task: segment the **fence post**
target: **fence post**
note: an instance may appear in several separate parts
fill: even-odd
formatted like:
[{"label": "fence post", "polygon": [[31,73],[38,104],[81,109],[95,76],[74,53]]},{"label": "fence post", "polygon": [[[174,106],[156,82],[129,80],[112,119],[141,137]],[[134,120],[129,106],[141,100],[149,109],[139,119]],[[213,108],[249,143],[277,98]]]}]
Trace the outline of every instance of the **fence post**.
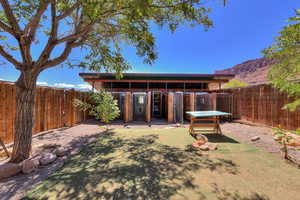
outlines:
[{"label": "fence post", "polygon": [[126,123],[132,120],[133,116],[132,107],[132,96],[131,92],[126,92],[125,94],[124,109],[124,122]]},{"label": "fence post", "polygon": [[173,92],[169,92],[168,95],[168,123],[173,123],[174,121],[174,109],[173,111],[174,107],[173,109],[174,105],[173,107],[174,103],[174,94]]},{"label": "fence post", "polygon": [[212,108],[212,110],[217,110],[217,94],[215,93],[211,93]]},{"label": "fence post", "polygon": [[146,122],[149,123],[151,122],[151,92],[149,91],[147,92],[147,96],[146,111]]}]

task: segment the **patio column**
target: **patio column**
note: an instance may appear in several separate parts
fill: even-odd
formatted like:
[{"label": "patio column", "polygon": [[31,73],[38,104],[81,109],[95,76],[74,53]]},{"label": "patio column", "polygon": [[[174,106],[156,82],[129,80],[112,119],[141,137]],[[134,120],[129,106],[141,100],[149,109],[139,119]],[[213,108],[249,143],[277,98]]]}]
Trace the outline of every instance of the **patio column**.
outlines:
[{"label": "patio column", "polygon": [[217,93],[212,93],[210,94],[210,98],[212,105],[211,103],[212,107],[211,109],[213,110],[217,110]]},{"label": "patio column", "polygon": [[147,92],[147,96],[146,100],[147,98],[146,105],[146,114],[145,112],[146,116],[146,122],[149,123],[151,122],[151,92],[149,91]]},{"label": "patio column", "polygon": [[167,116],[168,118],[168,123],[173,123],[174,121],[174,93],[170,92],[168,94],[168,114],[167,112],[168,116]]},{"label": "patio column", "polygon": [[133,117],[132,102],[132,96],[131,92],[126,92],[125,94],[124,109],[124,122],[127,123],[127,122],[132,121]]},{"label": "patio column", "polygon": [[[189,96],[189,100],[190,102],[189,101],[190,106],[189,111],[195,111],[195,93],[190,93]],[[191,117],[189,114],[189,119],[191,119]]]}]

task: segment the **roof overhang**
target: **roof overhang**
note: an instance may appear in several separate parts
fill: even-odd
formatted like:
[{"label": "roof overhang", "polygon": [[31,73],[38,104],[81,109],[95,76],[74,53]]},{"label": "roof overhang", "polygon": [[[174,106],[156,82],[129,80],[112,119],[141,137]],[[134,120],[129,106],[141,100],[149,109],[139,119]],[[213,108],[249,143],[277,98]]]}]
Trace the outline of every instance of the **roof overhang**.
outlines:
[{"label": "roof overhang", "polygon": [[113,73],[80,73],[79,75],[86,81],[90,82],[97,81],[103,82],[114,81],[138,81],[136,82],[145,81],[152,81],[150,82],[157,81],[162,82],[177,81],[181,81],[179,82],[186,81],[211,81],[215,80],[217,81],[226,82],[232,79],[236,75],[230,74],[180,74],[172,73],[174,74],[164,73],[123,73],[123,76],[121,80],[116,79],[116,75]]}]

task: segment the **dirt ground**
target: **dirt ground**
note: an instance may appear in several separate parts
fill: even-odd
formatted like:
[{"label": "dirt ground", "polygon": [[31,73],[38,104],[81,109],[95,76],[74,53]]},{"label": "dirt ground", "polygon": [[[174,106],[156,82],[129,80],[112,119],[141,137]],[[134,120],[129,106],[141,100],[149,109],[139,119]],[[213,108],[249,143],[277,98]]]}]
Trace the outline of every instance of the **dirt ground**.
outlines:
[{"label": "dirt ground", "polygon": [[[82,147],[84,145],[92,141],[97,135],[103,131],[99,126],[94,123],[88,123],[81,124],[71,128],[62,128],[54,130],[44,132],[34,137],[33,142],[33,155],[38,151],[40,145],[47,144],[56,144],[71,148],[71,154],[77,153]],[[16,176],[9,178],[0,180],[0,200],[11,200],[20,199],[25,193],[27,191],[34,186],[40,183],[57,170],[63,166],[64,162],[63,158],[58,158],[53,164],[46,166],[42,166],[36,171],[32,173],[28,174],[20,174]],[[5,159],[0,162],[5,162]]]},{"label": "dirt ground", "polygon": [[[225,123],[221,125],[223,133],[226,135],[231,136],[239,140],[239,141],[254,145],[258,148],[275,155],[282,157],[281,151],[280,150],[281,146],[273,139],[272,134],[272,129],[268,127],[258,126],[254,126],[238,123]],[[291,148],[289,151],[289,154],[295,162],[299,165],[300,165],[300,149],[296,150]],[[259,136],[261,138],[253,143],[250,139],[255,136]]]},{"label": "dirt ground", "polygon": [[[86,144],[92,141],[100,133],[105,130],[103,126],[99,126],[99,123],[94,121],[89,121],[70,128],[62,128],[45,132],[34,137],[33,142],[33,154],[37,152],[39,148],[38,147],[43,144],[56,144],[71,148],[71,155],[76,153]],[[17,176],[11,178],[0,180],[0,194],[1,200],[12,199],[20,199],[25,193],[27,191],[34,186],[40,183],[58,169],[62,167],[65,159],[59,158],[52,164],[48,166],[40,167],[40,169],[30,174],[20,174]],[[273,139],[271,133],[271,128],[254,126],[251,126],[239,123],[225,123],[221,125],[222,130],[225,135],[231,136],[242,142],[248,143],[275,155],[281,156],[280,147]],[[130,123],[125,125],[122,123],[115,123],[111,125],[111,128],[124,128],[128,129],[139,128],[157,128],[172,129],[178,127],[174,124],[167,124],[162,121],[156,121],[151,125],[143,123]],[[294,159],[300,163],[300,151],[296,151],[291,153]],[[250,141],[253,136],[259,136],[261,139],[255,142]],[[188,122],[180,127],[188,127]],[[4,162],[6,160],[0,160],[0,164]]]}]

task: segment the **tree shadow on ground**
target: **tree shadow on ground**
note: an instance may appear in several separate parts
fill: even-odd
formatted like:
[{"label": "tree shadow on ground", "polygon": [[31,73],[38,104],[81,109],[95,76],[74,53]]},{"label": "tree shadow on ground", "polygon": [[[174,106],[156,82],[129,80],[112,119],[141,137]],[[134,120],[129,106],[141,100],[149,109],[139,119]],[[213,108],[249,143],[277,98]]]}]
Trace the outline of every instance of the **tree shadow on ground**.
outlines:
[{"label": "tree shadow on ground", "polygon": [[145,199],[149,200],[168,199],[175,195],[182,196],[182,199],[191,199],[180,192],[184,190],[193,190],[193,193],[197,194],[197,199],[205,199],[205,195],[202,193],[201,186],[195,183],[192,173],[204,170],[217,171],[223,173],[238,174],[237,166],[231,160],[221,159],[212,159],[207,155],[202,154],[188,146],[184,149],[159,143],[158,139],[159,135],[150,135],[134,138],[121,137],[117,135],[111,130],[104,133],[100,134],[97,140],[84,147],[80,154],[73,157],[68,161],[63,169],[53,175],[45,182],[34,190],[33,192],[23,199],[46,199],[50,198],[59,199]]},{"label": "tree shadow on ground", "polygon": [[265,195],[263,195],[256,193],[251,193],[251,194],[246,196],[244,195],[239,194],[239,192],[238,191],[232,192],[230,192],[225,189],[220,189],[218,185],[215,182],[213,185],[213,193],[215,193],[217,197],[218,200],[270,200],[270,198]]},{"label": "tree shadow on ground", "polygon": [[223,135],[215,133],[211,133],[209,134],[205,134],[206,138],[207,137],[209,142],[216,143],[240,143],[232,138],[228,137],[225,135]]},{"label": "tree shadow on ground", "polygon": [[[43,181],[57,170],[62,167],[63,163],[61,158],[55,160],[55,162],[50,165],[44,166],[40,166],[39,170],[37,170],[29,174],[25,174],[21,173],[19,175],[4,179],[0,179],[0,199],[2,200],[17,199],[22,195],[17,194],[23,191],[27,191],[31,189],[33,185],[35,185],[38,183]],[[80,151],[80,149],[88,143],[92,141],[99,136],[100,133],[96,133],[94,134],[86,135],[79,137],[75,138],[68,144],[72,148],[72,152],[76,153]]]}]

